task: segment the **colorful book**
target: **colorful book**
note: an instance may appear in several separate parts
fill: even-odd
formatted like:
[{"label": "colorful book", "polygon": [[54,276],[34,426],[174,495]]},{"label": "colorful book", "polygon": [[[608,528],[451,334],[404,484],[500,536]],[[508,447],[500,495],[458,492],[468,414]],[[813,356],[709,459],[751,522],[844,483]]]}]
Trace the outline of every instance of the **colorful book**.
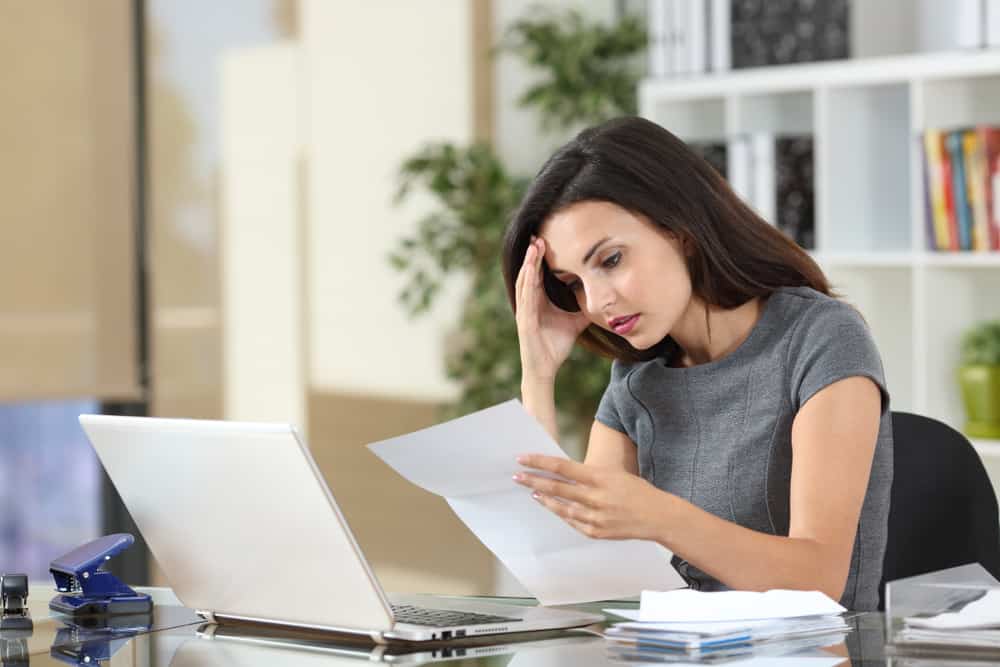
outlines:
[{"label": "colorful book", "polygon": [[972,224],[971,215],[967,193],[965,172],[966,168],[963,156],[962,145],[962,130],[948,132],[946,136],[946,146],[951,162],[951,169],[953,200],[960,250],[967,251],[972,249],[972,239],[971,228]]},{"label": "colorful book", "polygon": [[985,188],[986,184],[987,172],[984,148],[981,137],[976,130],[968,130],[961,133],[962,150],[965,167],[966,194],[971,215],[972,250],[977,251],[989,251],[991,243],[989,229],[989,214],[987,209]]},{"label": "colorful book", "polygon": [[[931,188],[931,171],[926,142],[922,139],[919,143],[922,157],[923,202],[924,206],[925,235],[926,249],[931,251],[947,249],[944,245],[938,245],[942,242],[938,237],[938,233],[935,224],[934,211]],[[945,237],[944,244],[948,241]]]},{"label": "colorful book", "polygon": [[990,249],[995,250],[1000,250],[1000,127],[982,126],[977,129],[982,139],[986,172],[984,176],[985,184],[985,196],[989,223]]},{"label": "colorful book", "polygon": [[932,207],[935,243],[937,250],[944,251],[956,248],[957,235],[952,236],[952,226],[947,198],[947,189],[946,185],[950,180],[950,172],[947,168],[948,162],[947,155],[944,149],[944,134],[939,130],[931,129],[924,132],[924,143],[929,179],[929,194]]}]

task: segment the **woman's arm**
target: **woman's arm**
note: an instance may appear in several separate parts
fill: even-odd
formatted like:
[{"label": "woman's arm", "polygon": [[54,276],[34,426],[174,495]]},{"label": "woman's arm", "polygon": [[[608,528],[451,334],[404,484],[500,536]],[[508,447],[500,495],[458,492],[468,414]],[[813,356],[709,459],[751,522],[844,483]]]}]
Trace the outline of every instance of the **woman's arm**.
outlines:
[{"label": "woman's arm", "polygon": [[638,475],[638,464],[635,444],[628,436],[595,420],[592,426],[584,463],[591,466],[623,470],[634,475]]},{"label": "woman's arm", "polygon": [[790,504],[791,516],[788,538],[760,533],[719,518],[671,494],[663,492],[637,476],[609,468],[600,469],[547,457],[528,456],[521,459],[524,465],[561,474],[577,483],[570,484],[527,474],[519,475],[519,482],[535,489],[541,502],[583,533],[601,539],[654,539],[731,588],[749,590],[780,588],[821,590],[836,600],[842,596],[879,430],[881,398],[877,385],[865,377],[852,377],[831,384],[811,397],[796,415],[792,430],[793,455]]}]

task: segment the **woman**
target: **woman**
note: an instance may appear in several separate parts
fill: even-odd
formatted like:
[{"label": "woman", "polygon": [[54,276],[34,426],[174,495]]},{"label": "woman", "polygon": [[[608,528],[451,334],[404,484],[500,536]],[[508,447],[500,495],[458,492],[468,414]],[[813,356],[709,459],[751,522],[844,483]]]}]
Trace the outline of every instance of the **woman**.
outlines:
[{"label": "woman", "polygon": [[[584,131],[548,159],[530,187],[506,234],[503,265],[509,297],[516,314],[522,365],[522,402],[557,441],[553,379],[575,343],[614,359],[610,381],[597,410],[584,464],[527,454],[518,461],[531,470],[514,475],[544,505],[587,536],[605,539],[645,539],[659,542],[675,554],[674,564],[692,587],[704,590],[819,589],[852,610],[876,609],[885,546],[892,470],[891,421],[880,357],[862,317],[850,306],[833,297],[824,274],[804,251],[748,208],[711,167],[665,129],[639,118],[620,118]],[[559,474],[570,482],[554,480],[537,471]]]}]

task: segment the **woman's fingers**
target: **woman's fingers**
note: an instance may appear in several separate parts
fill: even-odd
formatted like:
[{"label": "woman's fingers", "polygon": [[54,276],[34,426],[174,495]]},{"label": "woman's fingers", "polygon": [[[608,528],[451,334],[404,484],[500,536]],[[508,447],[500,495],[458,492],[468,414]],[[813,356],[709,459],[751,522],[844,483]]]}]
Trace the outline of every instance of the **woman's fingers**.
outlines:
[{"label": "woman's fingers", "polygon": [[595,503],[591,497],[590,489],[584,486],[565,482],[538,475],[522,472],[514,475],[514,481],[548,497],[562,498],[591,508]]},{"label": "woman's fingers", "polygon": [[525,454],[517,457],[517,462],[524,467],[545,471],[575,482],[591,486],[595,486],[598,482],[598,474],[593,467],[568,459],[539,454]]},{"label": "woman's fingers", "polygon": [[534,240],[526,252],[525,259],[520,269],[516,284],[515,295],[518,307],[518,319],[527,323],[537,321],[541,281],[540,277],[541,273],[540,269],[542,255]]},{"label": "woman's fingers", "polygon": [[604,537],[595,522],[597,518],[591,510],[572,502],[565,502],[555,498],[536,493],[532,496],[541,504],[568,523],[572,527],[586,536],[594,538]]}]

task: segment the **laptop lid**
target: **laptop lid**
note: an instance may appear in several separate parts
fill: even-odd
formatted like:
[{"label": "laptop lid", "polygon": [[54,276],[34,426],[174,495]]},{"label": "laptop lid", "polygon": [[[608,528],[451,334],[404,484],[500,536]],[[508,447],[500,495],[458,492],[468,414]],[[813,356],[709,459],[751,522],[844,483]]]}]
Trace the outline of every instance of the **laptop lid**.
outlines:
[{"label": "laptop lid", "polygon": [[180,601],[189,608],[225,616],[267,620],[285,624],[377,633],[393,627],[391,606],[306,447],[290,425],[95,415],[80,415],[80,421],[99,458]]}]

